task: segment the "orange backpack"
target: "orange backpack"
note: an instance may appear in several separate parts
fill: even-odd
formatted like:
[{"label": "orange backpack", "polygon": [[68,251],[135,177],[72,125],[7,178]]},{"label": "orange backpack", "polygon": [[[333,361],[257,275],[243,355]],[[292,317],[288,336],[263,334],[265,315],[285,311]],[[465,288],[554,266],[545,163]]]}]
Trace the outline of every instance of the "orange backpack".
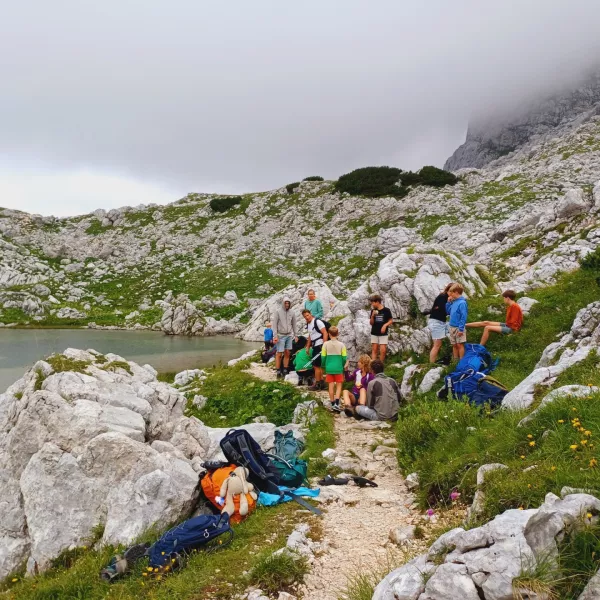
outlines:
[{"label": "orange backpack", "polygon": [[[224,480],[238,467],[235,465],[230,465],[206,473],[201,482],[201,486],[206,497],[212,504],[220,510],[223,510],[223,505],[218,503],[215,499],[219,496]],[[256,500],[250,494],[246,494],[248,505],[248,515],[244,516],[240,515],[240,500],[238,496],[234,497],[234,502],[235,510],[234,514],[230,516],[230,522],[234,524],[239,523],[255,510],[256,506]]]}]

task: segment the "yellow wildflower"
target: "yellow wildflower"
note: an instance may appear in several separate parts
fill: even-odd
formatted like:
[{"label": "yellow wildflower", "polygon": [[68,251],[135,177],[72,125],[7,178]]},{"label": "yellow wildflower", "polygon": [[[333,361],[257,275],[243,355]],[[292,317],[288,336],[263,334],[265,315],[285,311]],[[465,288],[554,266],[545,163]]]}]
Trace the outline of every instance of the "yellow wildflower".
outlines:
[{"label": "yellow wildflower", "polygon": [[556,466],[552,466],[551,469],[552,471],[556,471],[557,467]]},{"label": "yellow wildflower", "polygon": [[520,457],[521,459],[525,459],[525,455],[521,455]]},{"label": "yellow wildflower", "polygon": [[572,411],[577,411],[577,408],[576,407],[572,407]]},{"label": "yellow wildflower", "polygon": [[528,488],[531,489],[531,484],[528,484]]},{"label": "yellow wildflower", "polygon": [[518,510],[524,510],[524,508],[525,507],[522,506],[518,507]]},{"label": "yellow wildflower", "polygon": [[528,439],[532,439],[533,437],[533,435],[532,434],[528,434],[527,437]]},{"label": "yellow wildflower", "polygon": [[12,581],[14,583],[18,581],[18,578],[13,578]]},{"label": "yellow wildflower", "polygon": [[147,573],[145,572],[141,574],[145,577],[147,577]]},{"label": "yellow wildflower", "polygon": [[151,567],[147,567],[147,570],[150,572],[154,571],[153,570],[153,568]]},{"label": "yellow wildflower", "polygon": [[529,443],[529,447],[530,446],[532,447],[536,445],[536,442],[534,441],[530,441]]},{"label": "yellow wildflower", "polygon": [[598,463],[597,459],[593,458],[592,458],[589,463],[590,467],[595,467],[599,464]]},{"label": "yellow wildflower", "polygon": [[570,446],[570,449],[575,450],[579,447],[578,446],[577,444],[574,444]]},{"label": "yellow wildflower", "polygon": [[586,445],[588,442],[588,440],[584,440],[586,439],[580,441],[582,442],[580,442],[582,445]]},{"label": "yellow wildflower", "polygon": [[589,437],[593,434],[592,433],[590,430],[586,430],[583,434]]},{"label": "yellow wildflower", "polygon": [[563,419],[559,419],[558,422],[559,424],[563,424],[565,421]]},{"label": "yellow wildflower", "polygon": [[591,515],[593,514],[588,512],[586,516],[587,516],[588,519],[591,519],[593,515]]}]

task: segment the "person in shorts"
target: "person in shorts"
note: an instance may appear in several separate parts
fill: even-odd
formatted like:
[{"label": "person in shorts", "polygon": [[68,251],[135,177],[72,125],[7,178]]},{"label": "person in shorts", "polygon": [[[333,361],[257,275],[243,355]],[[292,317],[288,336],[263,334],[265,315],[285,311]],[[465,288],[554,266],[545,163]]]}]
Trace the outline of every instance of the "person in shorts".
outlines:
[{"label": "person in shorts", "polygon": [[512,290],[506,290],[502,295],[505,304],[507,308],[505,323],[492,321],[487,321],[467,323],[466,327],[471,328],[484,328],[480,344],[485,346],[489,338],[490,332],[500,333],[506,335],[520,331],[523,323],[523,315],[521,307],[516,301],[516,292]]},{"label": "person in shorts", "polygon": [[326,376],[326,382],[329,388],[329,393],[332,410],[337,412],[341,412],[340,400],[342,391],[342,386],[344,379],[344,372],[348,366],[347,350],[345,345],[338,340],[339,331],[337,327],[331,326],[329,332],[329,340],[323,343],[321,354],[322,366]]},{"label": "person in shorts", "polygon": [[322,320],[315,318],[308,309],[303,309],[302,314],[307,323],[308,335],[306,349],[312,348],[312,362],[315,372],[315,381],[314,385],[308,388],[312,391],[318,391],[324,389],[322,362],[321,353],[323,344],[328,340],[328,334],[325,324]]},{"label": "person in shorts", "polygon": [[432,339],[433,343],[430,353],[430,363],[436,363],[439,352],[442,346],[443,340],[448,336],[446,317],[447,319],[446,306],[449,300],[448,291],[454,283],[449,283],[441,293],[437,296],[429,313],[428,326]]},{"label": "person in shorts", "polygon": [[297,341],[296,328],[296,317],[294,311],[291,310],[291,302],[288,297],[284,297],[281,307],[275,313],[273,317],[273,328],[274,336],[273,341],[276,345],[276,360],[277,378],[284,378],[289,372],[289,366],[291,351],[293,347],[293,341]]},{"label": "person in shorts", "polygon": [[378,294],[374,294],[369,297],[369,301],[371,305],[370,321],[371,327],[371,337],[372,359],[378,359],[384,362],[388,343],[389,327],[393,324],[393,317],[390,309],[383,306],[382,297]]},{"label": "person in shorts", "polygon": [[464,291],[463,287],[459,283],[455,283],[448,289],[448,296],[449,300],[446,306],[446,313],[450,316],[449,323],[449,338],[452,345],[454,358],[459,360],[463,358],[465,350],[464,344],[467,340],[465,329],[468,315],[468,307],[466,299],[462,295]]}]

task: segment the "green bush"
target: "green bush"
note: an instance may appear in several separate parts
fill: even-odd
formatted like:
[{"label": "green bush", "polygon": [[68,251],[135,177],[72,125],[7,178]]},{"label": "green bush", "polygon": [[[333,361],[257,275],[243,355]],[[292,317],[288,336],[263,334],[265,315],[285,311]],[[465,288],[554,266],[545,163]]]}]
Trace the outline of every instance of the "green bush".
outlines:
[{"label": "green bush", "polygon": [[296,188],[300,185],[300,182],[296,182],[286,185],[286,189],[289,194],[292,194]]},{"label": "green bush", "polygon": [[238,196],[231,196],[229,197],[225,197],[213,198],[210,202],[210,208],[215,212],[223,213],[235,206],[241,204],[242,198]]},{"label": "green bush", "polygon": [[600,271],[600,246],[592,252],[586,256],[584,258],[581,262],[581,267],[587,270]]},{"label": "green bush", "polygon": [[303,181],[322,181],[324,180],[323,177],[319,176],[310,176],[305,178],[304,177]]},{"label": "green bush", "polygon": [[341,176],[335,185],[336,190],[354,195],[362,195],[375,198],[385,196],[403,197],[407,192],[404,188],[398,185],[402,171],[397,168],[385,166],[379,167],[370,167],[360,168]]},{"label": "green bush", "polygon": [[436,187],[443,187],[447,185],[454,185],[458,182],[458,178],[451,172],[432,166],[424,166],[419,172],[418,174],[421,184]]}]

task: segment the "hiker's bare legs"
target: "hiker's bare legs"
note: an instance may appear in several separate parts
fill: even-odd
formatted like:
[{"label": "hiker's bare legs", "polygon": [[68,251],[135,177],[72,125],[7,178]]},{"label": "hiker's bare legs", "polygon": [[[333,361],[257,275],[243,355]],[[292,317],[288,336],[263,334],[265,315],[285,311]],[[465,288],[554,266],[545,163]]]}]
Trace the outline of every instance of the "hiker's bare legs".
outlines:
[{"label": "hiker's bare legs", "polygon": [[330,401],[333,405],[334,399],[335,382],[330,382],[328,385],[329,397],[330,397]]},{"label": "hiker's bare legs", "polygon": [[490,333],[492,332],[501,333],[502,331],[500,324],[496,325],[489,325],[485,326],[480,343],[480,344],[485,346],[489,338]]},{"label": "hiker's bare legs", "polygon": [[286,369],[288,369],[289,365],[290,355],[290,351],[286,349],[285,351],[284,349],[284,357],[283,362],[285,370]]},{"label": "hiker's bare legs", "polygon": [[362,387],[359,392],[359,398],[358,403],[361,405],[366,405],[367,395],[366,388]]},{"label": "hiker's bare legs", "polygon": [[323,377],[323,371],[321,367],[316,367],[314,368],[315,372],[315,382],[322,381]]},{"label": "hiker's bare legs", "polygon": [[281,360],[282,354],[281,352],[277,352],[276,354],[275,361],[276,370],[279,371],[281,366]]},{"label": "hiker's bare legs", "polygon": [[502,323],[498,322],[490,321],[480,321],[482,322],[477,322],[467,323],[466,326],[468,328],[484,328],[490,326],[498,326]]},{"label": "hiker's bare legs", "polygon": [[371,356],[372,360],[376,360],[378,358],[379,348],[379,344],[372,344],[372,354]]},{"label": "hiker's bare legs", "polygon": [[460,360],[464,357],[465,351],[465,346],[463,343],[455,345],[457,346],[458,359]]},{"label": "hiker's bare legs", "polygon": [[438,357],[439,351],[441,349],[443,341],[444,340],[441,339],[437,340],[433,340],[433,344],[432,348],[430,352],[430,363],[435,363]]},{"label": "hiker's bare legs", "polygon": [[336,388],[334,397],[337,399],[341,398],[342,388],[342,384],[341,382],[337,382],[335,385]]},{"label": "hiker's bare legs", "polygon": [[387,348],[387,345],[383,344],[380,344],[379,347],[379,358],[383,363],[385,360]]},{"label": "hiker's bare legs", "polygon": [[343,394],[343,403],[345,407],[352,407],[356,400],[353,394],[349,391],[344,389]]}]

